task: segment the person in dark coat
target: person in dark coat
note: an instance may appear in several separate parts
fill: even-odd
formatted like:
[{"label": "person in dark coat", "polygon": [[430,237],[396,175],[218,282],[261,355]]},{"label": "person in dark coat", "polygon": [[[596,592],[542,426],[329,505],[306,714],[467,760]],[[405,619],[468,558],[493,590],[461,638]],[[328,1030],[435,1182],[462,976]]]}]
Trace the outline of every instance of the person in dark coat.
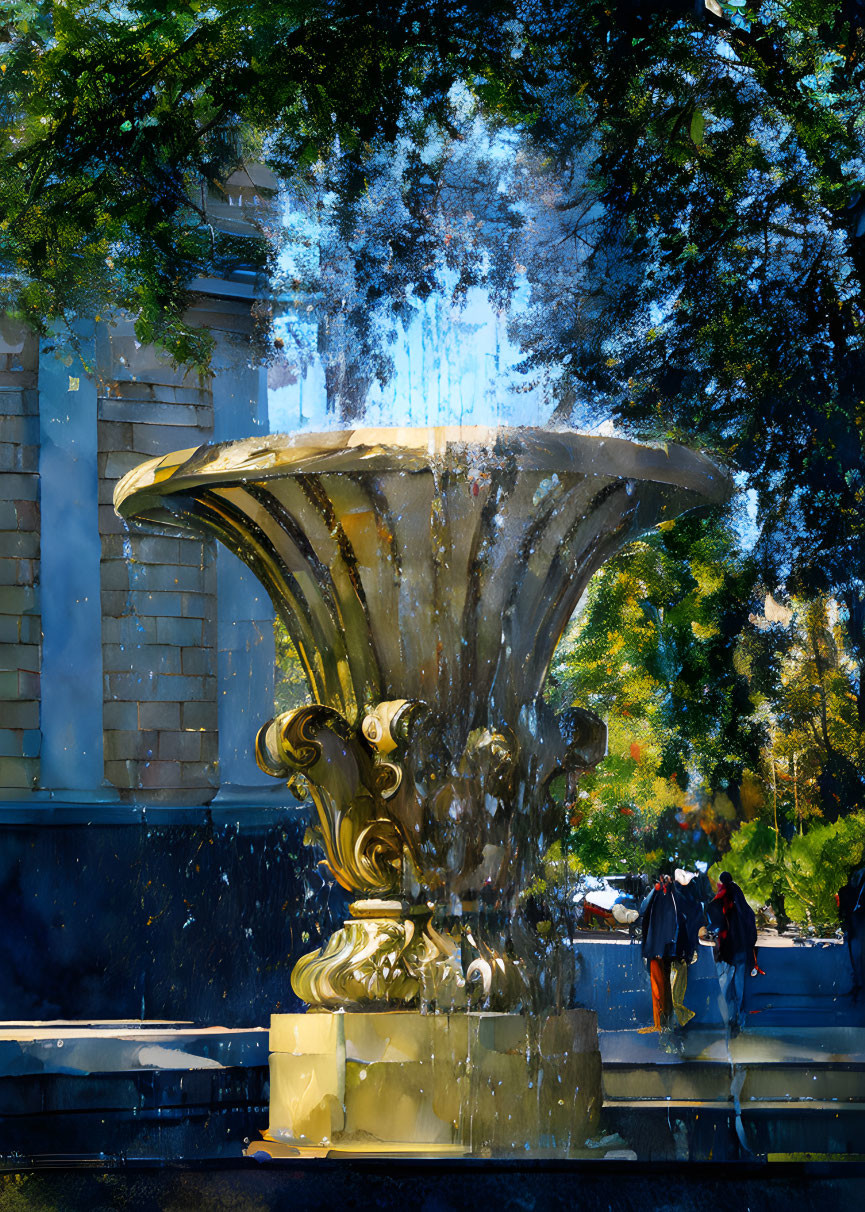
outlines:
[{"label": "person in dark coat", "polygon": [[726,1025],[731,1035],[738,1035],[744,1026],[744,998],[746,973],[756,964],[755,950],[757,938],[756,918],[741,889],[733,880],[729,871],[720,873],[717,893],[706,909],[706,916],[716,936],[715,959],[726,1010]]},{"label": "person in dark coat", "polygon": [[679,930],[679,920],[673,887],[668,874],[659,878],[642,903],[640,909],[642,916],[642,955],[648,966],[651,984],[653,1015],[653,1026],[640,1029],[642,1033],[667,1031],[672,1010],[671,965],[676,953]]},{"label": "person in dark coat", "polygon": [[703,908],[713,899],[715,893],[710,880],[705,871],[698,871],[690,889],[700,902]]}]

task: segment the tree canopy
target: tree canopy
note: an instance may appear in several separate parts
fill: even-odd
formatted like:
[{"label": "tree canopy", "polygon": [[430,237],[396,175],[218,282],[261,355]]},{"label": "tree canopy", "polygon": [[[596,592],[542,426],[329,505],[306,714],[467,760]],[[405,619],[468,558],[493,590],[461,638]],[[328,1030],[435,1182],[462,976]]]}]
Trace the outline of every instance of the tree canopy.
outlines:
[{"label": "tree canopy", "polygon": [[[118,304],[138,316],[140,336],[161,342],[178,360],[207,362],[207,341],[184,320],[190,280],[239,256],[258,261],[265,247],[227,248],[208,220],[205,191],[223,189],[226,178],[243,160],[264,159],[282,179],[302,184],[313,164],[339,159],[345,206],[350,209],[366,187],[367,167],[381,150],[409,137],[421,145],[428,130],[450,126],[449,91],[455,82],[505,63],[513,37],[498,3],[357,5],[336,0],[134,0],[11,0],[0,23],[3,83],[0,194],[5,305],[38,321]],[[422,235],[408,227],[404,240]]]},{"label": "tree canopy", "polygon": [[[862,392],[865,321],[865,163],[863,157],[865,6],[858,0],[737,0],[691,4],[674,0],[481,0],[363,4],[340,0],[9,0],[0,30],[0,263],[3,305],[41,324],[55,317],[121,307],[137,315],[140,338],[158,340],[180,360],[207,363],[207,337],[185,320],[191,280],[242,260],[265,265],[277,241],[231,241],[209,223],[205,198],[244,160],[263,159],[295,192],[325,188],[360,284],[349,321],[362,330],[375,310],[406,307],[412,293],[430,290],[443,266],[456,265],[464,283],[491,277],[506,292],[522,272],[533,290],[522,332],[532,366],[556,367],[560,420],[598,397],[608,401],[619,425],[638,436],[683,437],[723,452],[760,494],[765,564],[798,591],[837,589],[852,619],[860,667],[865,656],[863,414]],[[473,201],[442,188],[467,128],[467,104],[490,128],[509,131],[531,157],[528,176],[555,182],[551,201],[572,266],[552,283],[531,265],[508,266],[501,224],[440,224],[442,208],[471,217]],[[389,171],[398,197],[385,238],[370,242],[369,190]],[[527,224],[527,204],[513,173],[499,199],[501,219],[515,230]],[[480,252],[493,232],[493,266]]]},{"label": "tree canopy", "polygon": [[[630,648],[652,636],[653,654],[644,677],[663,680],[665,653],[711,672],[710,702],[679,700],[674,679],[666,706],[647,709],[646,727],[681,707],[693,725],[691,741],[675,730],[644,768],[663,781],[697,761],[712,764],[717,788],[734,785],[760,730],[748,726],[760,677],[786,661],[791,680],[839,707],[840,732],[818,729],[791,690],[781,714],[795,753],[821,783],[821,803],[862,801],[856,768],[865,731],[865,117],[865,4],[860,0],[433,0],[365,4],[339,0],[7,0],[0,23],[0,306],[43,327],[55,319],[121,309],[136,315],[139,339],[159,341],[177,360],[207,367],[208,337],[188,320],[191,282],[245,264],[284,290],[286,244],[316,243],[316,257],[292,256],[289,287],[315,295],[352,352],[335,386],[348,418],[361,412],[365,383],[388,374],[388,326],[447,279],[457,299],[481,283],[503,308],[518,289],[527,303],[511,319],[529,373],[547,374],[562,425],[604,412],[629,436],[702,445],[731,464],[757,504],[748,569],[710,559],[718,585],[701,590],[699,533],[693,555],[674,549],[680,530],[646,545],[602,588],[633,623]],[[239,164],[266,163],[283,186],[282,205],[316,225],[313,237],[265,212],[257,239],[230,237],[211,221],[208,204]],[[796,620],[772,658],[741,640],[745,581],[790,602]],[[654,566],[657,600],[631,592],[641,566]]]},{"label": "tree canopy", "polygon": [[736,655],[759,595],[754,561],[741,553],[729,518],[685,517],[662,527],[608,562],[592,581],[583,610],[573,622],[553,665],[550,694],[556,701],[585,703],[608,720],[609,755],[595,770],[581,779],[565,812],[568,843],[582,870],[658,868],[711,860],[726,845],[737,822],[751,815],[761,796],[753,774],[758,770],[765,729],[756,715],[748,673]]},{"label": "tree canopy", "polygon": [[780,920],[785,916],[814,931],[837,925],[834,895],[862,857],[865,822],[865,732],[858,726],[853,657],[844,613],[836,600],[823,598],[776,600],[760,582],[757,560],[743,548],[732,517],[686,517],[662,526],[607,563],[593,579],[582,611],[574,619],[556,655],[547,695],[558,705],[588,704],[608,719],[609,755],[574,787],[559,789],[563,820],[554,873],[667,870],[700,862],[730,869],[756,904],[771,903]]}]

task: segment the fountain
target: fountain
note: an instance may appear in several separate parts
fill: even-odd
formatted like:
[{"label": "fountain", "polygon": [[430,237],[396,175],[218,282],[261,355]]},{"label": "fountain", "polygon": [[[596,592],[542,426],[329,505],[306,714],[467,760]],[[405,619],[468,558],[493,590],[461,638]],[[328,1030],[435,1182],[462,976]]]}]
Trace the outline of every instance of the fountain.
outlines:
[{"label": "fountain", "polygon": [[509,928],[520,893],[553,836],[557,810],[549,786],[561,774],[577,777],[604,757],[607,731],[599,717],[577,707],[556,718],[542,699],[543,684],[556,644],[591,576],[615,551],[647,529],[690,508],[727,499],[730,482],[707,458],[689,450],[557,431],[444,427],[427,429],[365,429],[253,439],[187,450],[149,461],[125,476],[114,493],[120,515],[212,533],[249,564],[267,588],[303,663],[313,702],[264,723],[255,741],[258,764],[314,809],[309,837],[323,848],[327,869],[355,897],[345,926],[293,968],[292,987],[316,1014],[272,1016],[271,1137],[311,1149],[360,1148],[360,1143],[475,1153],[527,1148],[565,1153],[579,1145],[597,1113],[599,1078],[596,1025],[590,1012],[565,1009],[562,990]]}]

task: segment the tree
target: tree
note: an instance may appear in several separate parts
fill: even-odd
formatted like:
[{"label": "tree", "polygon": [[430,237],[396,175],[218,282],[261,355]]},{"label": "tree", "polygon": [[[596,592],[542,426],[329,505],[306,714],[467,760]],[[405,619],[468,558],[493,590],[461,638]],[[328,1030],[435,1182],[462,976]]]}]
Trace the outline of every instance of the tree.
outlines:
[{"label": "tree", "polygon": [[[552,672],[554,702],[563,707],[573,702],[591,707],[609,721],[609,756],[582,781],[568,808],[569,846],[580,855],[583,868],[597,873],[623,863],[640,867],[711,859],[743,810],[742,791],[749,770],[757,767],[763,732],[753,717],[748,682],[736,660],[738,638],[755,604],[754,563],[739,553],[729,520],[690,516],[662,525],[606,564],[592,581],[584,607],[559,650]],[[750,806],[750,786],[745,787],[746,808]]]},{"label": "tree", "polygon": [[[695,6],[682,0],[448,0],[361,5],[344,0],[164,0],[10,0],[3,25],[0,154],[0,303],[42,325],[54,317],[118,307],[136,314],[140,339],[161,341],[177,358],[207,365],[207,338],[184,318],[193,277],[241,263],[273,268],[281,236],[262,219],[263,240],[238,242],[219,235],[208,220],[207,197],[243,159],[263,158],[296,196],[329,198],[325,225],[339,236],[330,287],[346,282],[348,294],[328,297],[359,356],[330,366],[332,391],[355,416],[370,376],[387,374],[387,326],[454,267],[460,282],[486,281],[504,297],[519,280],[530,287],[529,316],[514,325],[527,350],[526,368],[548,376],[564,424],[603,407],[628,435],[699,443],[731,463],[757,498],[760,535],[755,552],[765,586],[807,599],[827,594],[839,602],[846,630],[857,728],[865,730],[865,415],[861,385],[865,378],[865,6],[861,0],[712,0]],[[475,224],[453,191],[455,155],[477,123],[509,137],[523,168],[503,174],[501,194],[482,187],[494,222]]]},{"label": "tree", "polygon": [[769,904],[812,933],[832,933],[838,928],[839,918],[836,895],[861,861],[865,845],[865,813],[856,813],[835,823],[815,825],[802,834],[797,833],[788,842],[761,820],[743,825],[732,838],[730,850],[709,872],[716,879],[722,869],[729,870],[754,906]]},{"label": "tree", "polygon": [[737,536],[718,519],[689,518],[662,527],[608,564],[593,579],[583,611],[570,629],[553,666],[551,695],[560,706],[586,701],[608,717],[610,754],[573,792],[564,810],[568,857],[577,869],[599,874],[624,868],[649,870],[718,859],[715,873],[727,866],[757,904],[771,903],[780,921],[786,916],[813,930],[835,923],[833,895],[860,860],[865,736],[859,728],[844,613],[833,599],[777,601],[758,585],[755,562],[737,549]]},{"label": "tree", "polygon": [[809,600],[793,599],[788,608],[767,595],[764,610],[751,616],[752,627],[743,630],[736,663],[748,675],[756,714],[762,721],[766,736],[760,766],[775,825],[789,821],[801,834],[804,824],[818,817],[830,821],[865,805],[865,734],[859,725],[856,695],[856,666],[847,632],[845,615],[836,601],[822,597]]},{"label": "tree", "polygon": [[648,6],[607,19],[595,6],[580,6],[582,20],[554,12],[531,47],[545,69],[535,81],[523,80],[518,110],[537,109],[532,132],[551,151],[551,168],[563,179],[588,156],[597,205],[587,213],[585,178],[577,174],[558,207],[572,216],[571,237],[583,244],[582,282],[603,281],[614,248],[620,288],[601,299],[598,323],[585,324],[586,305],[597,307],[598,295],[583,288],[569,309],[542,308],[529,321],[533,363],[561,364],[559,418],[578,416],[583,403],[609,398],[616,421],[635,436],[700,441],[729,459],[758,497],[761,532],[757,553],[766,583],[806,597],[831,591],[844,608],[855,669],[854,688],[860,729],[865,729],[865,580],[865,417],[862,400],[865,293],[865,177],[863,147],[865,12],[859,3],[765,2],[717,6],[701,20]]},{"label": "tree", "polygon": [[[562,420],[587,402],[609,398],[619,424],[638,436],[680,436],[712,446],[736,464],[760,495],[766,579],[805,595],[832,590],[846,609],[858,669],[857,710],[865,727],[861,670],[865,654],[865,489],[861,390],[865,309],[865,173],[862,154],[865,11],[860,0],[753,0],[749,2],[489,0],[383,3],[370,8],[344,0],[129,0],[10,0],[4,20],[0,199],[5,306],[41,323],[55,316],[118,305],[137,314],[140,338],[158,338],[179,358],[206,364],[206,340],[184,320],[190,280],[240,260],[267,259],[268,244],[220,239],[208,221],[206,198],[245,157],[260,157],[296,189],[310,184],[315,166],[324,164],[334,184],[340,232],[350,249],[359,226],[368,225],[367,189],[385,164],[398,165],[399,215],[386,239],[387,258],[369,257],[369,241],[357,244],[363,302],[349,317],[361,323],[370,306],[403,305],[408,281],[423,291],[452,252],[436,216],[448,157],[435,154],[442,140],[461,141],[466,96],[490,126],[513,129],[562,186],[556,205],[568,235],[582,250],[568,305],[552,310],[537,282],[539,320],[528,360],[555,373]],[[599,292],[613,250],[621,289]],[[469,240],[464,264],[479,259]]]},{"label": "tree", "polygon": [[[506,63],[514,39],[506,21],[511,7],[492,2],[435,5],[384,3],[369,7],[331,0],[164,0],[9,0],[0,27],[0,214],[0,268],[5,279],[0,304],[41,326],[54,318],[118,307],[136,314],[139,339],[158,341],[178,359],[207,367],[208,340],[185,320],[191,280],[203,273],[217,273],[236,263],[264,265],[275,244],[222,238],[209,221],[207,191],[223,191],[226,178],[243,161],[264,158],[280,178],[303,188],[316,166],[327,161],[339,183],[343,227],[363,221],[362,205],[368,178],[398,148],[423,146],[429,134],[453,129],[450,87]],[[390,249],[395,263],[412,258],[425,237],[425,205],[435,184],[416,154],[404,157],[405,195],[412,200]]]},{"label": "tree", "polygon": [[808,596],[832,590],[845,608],[856,672],[854,687],[860,729],[865,727],[862,668],[865,657],[865,457],[862,394],[865,305],[865,195],[863,191],[863,10],[856,4],[793,3],[726,6],[703,24],[637,16],[602,43],[589,71],[571,51],[562,54],[594,129],[595,165],[604,212],[602,229],[640,273],[637,288],[621,293],[611,308],[605,333],[548,329],[545,357],[566,357],[573,389],[613,395],[619,420],[644,436],[699,438],[732,459],[759,496],[762,531],[758,552],[765,582]]},{"label": "tree", "polygon": [[310,698],[308,686],[302,664],[289,634],[282,620],[277,617],[274,623],[276,680],[274,692],[274,707],[276,713],[282,713],[307,704]]}]

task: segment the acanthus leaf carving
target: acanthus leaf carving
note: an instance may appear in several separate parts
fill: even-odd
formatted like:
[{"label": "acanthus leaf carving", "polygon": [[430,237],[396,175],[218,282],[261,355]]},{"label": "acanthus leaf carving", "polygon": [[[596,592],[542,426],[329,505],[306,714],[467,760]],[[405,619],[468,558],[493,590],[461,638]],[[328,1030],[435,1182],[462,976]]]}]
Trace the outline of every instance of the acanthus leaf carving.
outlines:
[{"label": "acanthus leaf carving", "polygon": [[317,703],[279,715],[259,730],[255,752],[260,768],[274,777],[287,778],[289,786],[296,786],[301,779],[317,812],[316,838],[325,850],[324,864],[347,891],[389,896],[399,890],[403,855],[408,845],[397,822],[387,813],[383,802],[398,789],[402,771],[392,763],[377,763],[368,746],[340,713]]}]

